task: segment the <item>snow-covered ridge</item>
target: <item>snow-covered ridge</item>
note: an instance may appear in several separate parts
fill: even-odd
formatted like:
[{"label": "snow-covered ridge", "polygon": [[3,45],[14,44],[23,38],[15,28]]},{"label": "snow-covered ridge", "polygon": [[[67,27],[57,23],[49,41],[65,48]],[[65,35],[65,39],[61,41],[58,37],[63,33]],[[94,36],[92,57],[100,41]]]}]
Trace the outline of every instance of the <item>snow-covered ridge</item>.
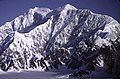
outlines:
[{"label": "snow-covered ridge", "polygon": [[[110,40],[114,41],[119,37],[120,33],[120,24],[115,20],[111,17],[106,15],[96,14],[86,9],[78,9],[73,6],[69,4],[68,4],[64,6],[56,9],[55,10],[51,10],[47,8],[41,8],[35,7],[34,9],[30,9],[28,12],[23,15],[21,15],[10,22],[8,22],[0,27],[0,53],[1,53],[3,57],[7,57],[12,56],[16,59],[14,60],[17,61],[17,57],[20,53],[20,56],[24,58],[24,52],[26,52],[27,56],[27,61],[29,64],[29,60],[32,56],[34,54],[40,58],[49,54],[50,54],[50,52],[56,48],[61,48],[63,47],[69,50],[70,51],[74,51],[74,49],[76,46],[85,48],[83,47],[87,46],[85,44],[85,40],[91,38],[89,39],[93,38],[95,39],[94,44],[100,47],[102,47],[104,43],[104,45],[111,45]],[[17,66],[19,65],[17,64],[16,64]]]}]

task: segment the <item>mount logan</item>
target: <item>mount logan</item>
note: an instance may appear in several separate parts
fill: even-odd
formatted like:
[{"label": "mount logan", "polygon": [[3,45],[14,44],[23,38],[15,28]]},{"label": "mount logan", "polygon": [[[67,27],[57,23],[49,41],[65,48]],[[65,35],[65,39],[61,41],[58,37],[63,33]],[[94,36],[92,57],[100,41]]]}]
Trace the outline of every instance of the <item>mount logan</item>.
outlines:
[{"label": "mount logan", "polygon": [[[8,71],[13,69],[17,70],[21,70],[35,68],[41,68],[41,70],[61,69],[62,66],[65,66],[65,68],[72,70],[72,75],[77,74],[76,76],[77,76],[81,77],[80,72],[82,72],[82,74],[90,74],[90,71],[94,71],[96,68],[94,67],[102,67],[110,70],[111,67],[116,66],[112,62],[116,61],[119,62],[120,55],[119,50],[120,42],[119,38],[120,34],[120,24],[110,16],[98,14],[94,13],[87,9],[78,9],[73,6],[69,4],[66,5],[53,10],[51,10],[47,8],[40,8],[36,7],[33,9],[29,9],[29,11],[17,17],[13,20],[9,22],[6,22],[5,24],[0,27],[0,55],[1,53],[0,60],[0,66],[1,70],[6,71]],[[89,70],[89,66],[94,68],[90,69]],[[83,68],[82,70],[80,69]]]}]

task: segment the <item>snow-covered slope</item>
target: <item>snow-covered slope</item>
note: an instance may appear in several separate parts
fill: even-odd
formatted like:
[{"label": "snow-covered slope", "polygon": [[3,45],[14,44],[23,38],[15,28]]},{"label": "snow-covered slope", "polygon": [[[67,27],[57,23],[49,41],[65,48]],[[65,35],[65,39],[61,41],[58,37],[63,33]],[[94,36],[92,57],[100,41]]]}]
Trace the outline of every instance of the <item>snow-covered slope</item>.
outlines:
[{"label": "snow-covered slope", "polygon": [[10,56],[11,56],[16,59],[15,60],[17,63],[17,57],[19,53],[24,60],[24,52],[26,52],[27,56],[27,61],[28,63],[33,54],[35,54],[39,58],[49,55],[51,52],[52,51],[57,48],[64,48],[71,52],[72,53],[75,51],[76,47],[82,47],[84,50],[86,47],[85,41],[88,39],[94,39],[94,44],[99,47],[111,45],[111,42],[109,41],[114,41],[119,37],[120,33],[120,24],[110,16],[98,14],[94,13],[89,10],[85,9],[78,9],[73,6],[69,4],[66,5],[58,8],[54,10],[51,10],[47,8],[40,8],[36,7],[33,9],[31,9],[26,13],[17,17],[13,20],[10,22],[8,22],[4,25],[0,27],[0,47],[1,59],[5,57],[5,59]]}]

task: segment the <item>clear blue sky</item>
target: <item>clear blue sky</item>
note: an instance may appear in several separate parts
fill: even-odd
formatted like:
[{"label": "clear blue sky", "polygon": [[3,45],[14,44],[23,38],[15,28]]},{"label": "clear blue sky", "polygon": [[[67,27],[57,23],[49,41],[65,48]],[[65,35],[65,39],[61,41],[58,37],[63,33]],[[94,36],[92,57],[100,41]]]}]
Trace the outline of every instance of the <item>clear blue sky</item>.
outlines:
[{"label": "clear blue sky", "polygon": [[118,0],[0,0],[0,26],[6,22],[6,21],[10,21],[14,19],[16,17],[24,13],[30,9],[28,8],[34,8],[35,6],[40,7],[46,7],[52,9],[54,9],[61,6],[65,6],[64,5],[69,3],[70,4],[76,7],[76,8],[85,9],[89,9],[94,12],[104,14],[106,14],[113,17],[114,18],[118,21],[120,22],[120,1]]}]

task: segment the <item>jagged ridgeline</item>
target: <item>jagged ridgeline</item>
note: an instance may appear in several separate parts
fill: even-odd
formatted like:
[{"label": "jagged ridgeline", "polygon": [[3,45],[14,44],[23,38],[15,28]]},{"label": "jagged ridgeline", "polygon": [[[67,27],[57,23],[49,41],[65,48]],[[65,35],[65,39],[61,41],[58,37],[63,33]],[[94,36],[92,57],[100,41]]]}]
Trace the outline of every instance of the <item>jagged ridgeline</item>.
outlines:
[{"label": "jagged ridgeline", "polygon": [[0,27],[0,52],[1,56],[0,57],[0,66],[1,70],[6,71],[13,70],[11,69],[19,70],[23,69],[40,68],[43,70],[46,70],[59,69],[64,66],[64,67],[73,71],[70,75],[70,76],[74,76],[81,77],[85,75],[89,75],[91,72],[96,70],[96,67],[106,68],[106,73],[115,74],[119,74],[114,76],[116,77],[119,76],[120,70],[120,54],[119,52],[120,42],[119,38],[120,34],[120,24],[115,20],[111,17],[106,15],[96,14],[86,9],[78,9],[73,6],[69,4],[66,5],[58,8],[54,10],[51,10],[47,8],[41,8],[35,7],[34,9],[30,9],[29,11],[24,14],[17,17],[15,19],[10,22],[8,22]]}]

